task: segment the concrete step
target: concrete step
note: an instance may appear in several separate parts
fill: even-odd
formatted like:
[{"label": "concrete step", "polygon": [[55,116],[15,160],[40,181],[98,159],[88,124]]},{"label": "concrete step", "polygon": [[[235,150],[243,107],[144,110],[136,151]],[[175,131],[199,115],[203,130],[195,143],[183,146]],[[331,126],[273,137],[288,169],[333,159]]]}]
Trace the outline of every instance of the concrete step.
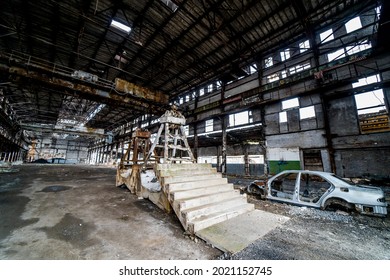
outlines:
[{"label": "concrete step", "polygon": [[160,170],[158,171],[158,175],[161,177],[168,177],[173,176],[171,177],[180,176],[185,176],[200,175],[204,175],[213,174],[217,173],[217,172],[216,168],[210,168],[206,169],[200,168],[202,169],[192,169],[164,170]]},{"label": "concrete step", "polygon": [[158,164],[155,170],[156,174],[160,181],[163,190],[167,196],[170,203],[174,211],[184,228],[191,233],[227,220],[241,214],[254,210],[254,205],[248,203],[246,195],[241,195],[239,190],[235,190],[233,184],[229,184],[227,178],[223,178],[221,173],[219,173],[209,164]]},{"label": "concrete step", "polygon": [[190,189],[201,188],[216,185],[221,185],[226,184],[228,183],[227,178],[217,178],[213,179],[210,179],[197,181],[189,182],[178,183],[166,184],[165,187],[166,191],[169,193],[177,191],[189,190]]},{"label": "concrete step", "polygon": [[162,181],[164,185],[167,184],[178,183],[187,182],[202,181],[219,178],[222,178],[222,174],[218,173],[214,173],[214,174],[203,174],[183,175],[179,175],[176,177],[164,177],[163,176]]},{"label": "concrete step", "polygon": [[198,231],[208,227],[215,224],[219,223],[248,212],[254,210],[254,205],[249,203],[240,205],[227,209],[223,210],[219,212],[214,212],[207,215],[196,218],[187,223],[187,229],[191,232],[195,233]]},{"label": "concrete step", "polygon": [[186,190],[169,192],[169,200],[187,199],[204,195],[213,194],[221,192],[225,192],[233,189],[234,188],[233,184],[225,184],[221,185],[217,185]]},{"label": "concrete step", "polygon": [[216,203],[208,204],[195,207],[184,210],[180,213],[185,220],[190,221],[201,216],[204,216],[214,212],[217,212],[231,208],[238,205],[247,204],[247,197],[243,195],[239,195],[241,196],[235,196],[235,197],[220,201],[220,202]]},{"label": "concrete step", "polygon": [[174,200],[173,202],[173,208],[181,212],[187,209],[199,206],[213,203],[217,203],[224,200],[235,197],[235,196],[240,195],[238,191],[234,190],[228,190],[228,191],[216,193],[214,194],[204,195],[187,199],[182,199]]},{"label": "concrete step", "polygon": [[207,163],[200,163],[174,164],[164,163],[166,164],[157,164],[156,168],[158,172],[159,171],[164,170],[169,170],[173,171],[178,170],[193,170],[208,169],[212,168],[211,164]]}]

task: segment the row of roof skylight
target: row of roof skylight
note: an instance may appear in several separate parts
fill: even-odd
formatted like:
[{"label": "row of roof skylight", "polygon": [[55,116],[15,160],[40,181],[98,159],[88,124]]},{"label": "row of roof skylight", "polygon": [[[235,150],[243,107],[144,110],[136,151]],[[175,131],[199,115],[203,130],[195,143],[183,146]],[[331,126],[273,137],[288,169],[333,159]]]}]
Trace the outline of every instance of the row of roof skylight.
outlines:
[{"label": "row of roof skylight", "polygon": [[[113,19],[112,20],[110,26],[111,26],[128,34],[131,32],[132,28],[129,26],[117,20]],[[170,9],[174,12],[177,10],[178,6],[171,0],[159,0],[163,3]]]},{"label": "row of roof skylight", "polygon": [[[362,24],[359,16],[356,16],[345,23],[345,28],[347,33],[350,33],[362,28]],[[324,43],[330,41],[334,39],[333,29],[331,28],[319,34],[320,39],[320,43]],[[288,48],[283,50],[279,53],[281,61],[285,61],[291,58],[291,50],[292,49]],[[299,44],[299,52],[302,53],[310,49],[310,44],[309,40],[306,40],[300,43]],[[272,56],[268,57],[264,60],[264,67],[267,68],[273,66],[274,62]]]},{"label": "row of roof skylight", "polygon": [[128,34],[130,33],[131,29],[131,27],[124,24],[116,20],[112,19],[111,24],[111,26]]}]

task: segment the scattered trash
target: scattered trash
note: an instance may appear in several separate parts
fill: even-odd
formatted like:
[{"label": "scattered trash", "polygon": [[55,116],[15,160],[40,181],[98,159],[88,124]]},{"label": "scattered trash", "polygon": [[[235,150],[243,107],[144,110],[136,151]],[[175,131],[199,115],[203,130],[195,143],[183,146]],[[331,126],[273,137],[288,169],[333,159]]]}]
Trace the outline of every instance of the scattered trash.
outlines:
[{"label": "scattered trash", "polygon": [[341,213],[330,211],[326,211],[318,209],[304,207],[304,209],[301,208],[303,207],[293,206],[289,206],[290,210],[289,209],[289,214],[294,216],[298,216],[303,218],[312,219],[319,219],[324,220],[341,222],[348,223],[352,222],[353,218],[352,216]]},{"label": "scattered trash", "polygon": [[9,162],[0,161],[0,173],[16,172],[20,170],[13,168],[12,169],[12,164]]},{"label": "scattered trash", "polygon": [[349,216],[349,213],[346,212],[341,210],[337,210],[336,213],[339,214],[347,216]]}]

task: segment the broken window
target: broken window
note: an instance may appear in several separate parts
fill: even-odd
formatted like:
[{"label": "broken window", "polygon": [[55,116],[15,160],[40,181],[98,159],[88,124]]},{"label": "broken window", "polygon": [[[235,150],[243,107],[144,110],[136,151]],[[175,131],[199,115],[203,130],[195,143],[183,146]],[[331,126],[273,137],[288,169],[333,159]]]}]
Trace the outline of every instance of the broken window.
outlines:
[{"label": "broken window", "polygon": [[286,110],[299,107],[299,99],[297,98],[294,98],[290,99],[282,101],[282,110],[283,111],[279,112],[279,123],[284,123],[288,121],[287,114]]},{"label": "broken window", "polygon": [[304,64],[296,65],[290,68],[289,71],[290,74],[294,74],[302,71],[308,69],[312,68],[311,67],[310,63],[306,63]]},{"label": "broken window", "polygon": [[[388,110],[385,104],[384,97],[383,89],[376,89],[376,90],[355,94],[355,99],[358,117],[359,119],[360,129],[362,133],[389,131],[390,129],[390,122],[389,117]],[[354,88],[375,83],[380,82],[380,75],[373,75],[368,77],[360,79],[358,82],[352,84],[353,89]]]},{"label": "broken window", "polygon": [[253,117],[252,116],[251,111],[244,111],[242,112],[229,115],[229,125],[230,127],[235,126],[251,123],[253,121]]},{"label": "broken window", "polygon": [[355,45],[351,45],[346,47],[347,53],[349,55],[350,55],[366,50],[372,48],[371,43],[366,40],[360,42]]},{"label": "broken window", "polygon": [[213,84],[209,84],[207,87],[207,92],[210,93],[213,91]]},{"label": "broken window", "polygon": [[277,81],[280,79],[279,76],[279,74],[277,73],[273,73],[275,74],[272,74],[268,76],[267,77],[267,81],[268,83],[272,82]]},{"label": "broken window", "polygon": [[271,57],[267,57],[269,58],[265,59],[265,68],[267,68],[273,66],[273,58]]},{"label": "broken window", "polygon": [[257,72],[257,68],[255,64],[251,65],[249,67],[249,74],[253,74]]},{"label": "broken window", "polygon": [[281,60],[282,61],[284,61],[290,58],[290,49],[285,49],[284,51],[280,52]]},{"label": "broken window", "polygon": [[282,101],[282,110],[285,110],[296,107],[299,107],[299,99],[297,98],[293,98],[291,99]]},{"label": "broken window", "polygon": [[359,29],[362,27],[361,21],[359,16],[356,17],[348,21],[345,25],[347,33],[349,33]]},{"label": "broken window", "polygon": [[204,87],[203,89],[202,87],[199,91],[199,96],[203,96],[205,93]]},{"label": "broken window", "polygon": [[330,41],[334,39],[333,30],[331,29],[328,30],[321,33],[320,34],[320,38],[321,42],[319,43],[324,43]]},{"label": "broken window", "polygon": [[299,44],[300,53],[302,53],[310,49],[310,44],[309,40],[305,40],[307,41],[304,41],[300,43]]},{"label": "broken window", "polygon": [[342,49],[340,49],[334,52],[330,53],[327,54],[328,60],[329,62],[340,59],[341,58],[345,57],[345,51],[343,47]]},{"label": "broken window", "polygon": [[161,2],[162,2],[170,9],[171,9],[172,12],[175,12],[177,10],[178,6],[174,3],[173,2],[172,0],[161,0]]},{"label": "broken window", "polygon": [[206,120],[205,125],[205,132],[212,132],[213,130],[213,119],[209,119],[211,120]]},{"label": "broken window", "polygon": [[279,123],[283,123],[287,122],[287,112],[285,111],[281,112],[279,114]]},{"label": "broken window", "polygon": [[315,110],[314,106],[310,106],[308,107],[300,108],[299,110],[300,120],[310,118],[315,118]]},{"label": "broken window", "polygon": [[386,112],[386,107],[384,101],[383,89],[379,89],[377,90],[376,90],[355,95],[355,99],[358,112],[358,115],[367,114],[371,113]]},{"label": "broken window", "polygon": [[375,74],[377,75],[373,75],[363,78],[359,79],[358,82],[353,83],[352,86],[354,88],[379,82],[381,81],[379,74]]}]

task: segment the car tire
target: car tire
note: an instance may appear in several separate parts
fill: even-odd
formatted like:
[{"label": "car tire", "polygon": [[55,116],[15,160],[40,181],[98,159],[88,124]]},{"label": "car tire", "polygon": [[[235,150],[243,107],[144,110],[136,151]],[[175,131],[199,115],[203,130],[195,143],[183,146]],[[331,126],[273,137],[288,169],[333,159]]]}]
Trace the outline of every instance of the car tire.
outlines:
[{"label": "car tire", "polygon": [[249,194],[258,195],[263,196],[264,195],[264,191],[257,186],[258,185],[252,184],[248,186],[247,190]]}]

